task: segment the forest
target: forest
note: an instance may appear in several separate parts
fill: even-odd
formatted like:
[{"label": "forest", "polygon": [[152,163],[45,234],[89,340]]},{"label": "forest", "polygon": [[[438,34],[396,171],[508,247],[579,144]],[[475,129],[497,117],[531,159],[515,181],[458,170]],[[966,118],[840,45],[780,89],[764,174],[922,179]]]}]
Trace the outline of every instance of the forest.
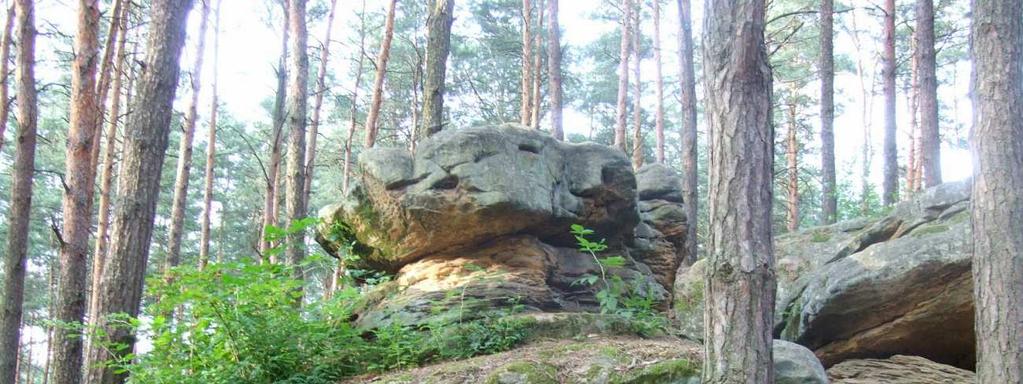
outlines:
[{"label": "forest", "polygon": [[1023,383],[1023,0],[4,0],[0,48],[0,275],[0,384],[253,383]]}]

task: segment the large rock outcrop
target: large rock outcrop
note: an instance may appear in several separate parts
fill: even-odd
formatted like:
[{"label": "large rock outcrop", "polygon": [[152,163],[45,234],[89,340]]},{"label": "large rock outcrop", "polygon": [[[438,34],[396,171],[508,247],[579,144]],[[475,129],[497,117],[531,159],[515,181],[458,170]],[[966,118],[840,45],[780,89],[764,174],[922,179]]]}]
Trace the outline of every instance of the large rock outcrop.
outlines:
[{"label": "large rock outcrop", "polygon": [[[939,362],[970,369],[974,363],[973,307],[970,268],[971,234],[968,215],[969,183],[949,183],[924,191],[918,196],[895,207],[891,213],[879,219],[860,219],[779,236],[775,240],[778,284],[775,336],[807,346],[828,366],[853,358],[883,358],[898,354],[921,356]],[[703,268],[698,261],[680,276],[675,285],[676,314],[683,333],[697,339],[702,336]]]},{"label": "large rock outcrop", "polygon": [[608,274],[620,276],[637,290],[666,304],[684,248],[686,219],[681,204],[678,176],[666,167],[655,165],[640,169],[638,181],[626,156],[608,147],[592,143],[574,144],[557,141],[541,133],[507,125],[444,131],[422,142],[414,155],[402,149],[374,148],[360,154],[356,187],[339,203],[322,209],[318,240],[332,255],[346,255],[346,267],[385,272],[394,276],[358,312],[360,324],[370,327],[396,321],[415,324],[448,316],[460,318],[480,316],[487,310],[524,306],[527,310],[572,311],[592,309],[596,304],[592,287],[575,283],[583,276],[601,273],[592,255],[578,251],[568,228],[574,223],[595,230],[593,241],[604,238],[610,248],[599,257],[622,256],[626,265],[609,269]]},{"label": "large rock outcrop", "polygon": [[897,355],[887,359],[865,359],[849,360],[836,365],[826,371],[832,384],[874,384],[878,383],[893,384],[971,384],[976,382],[974,372],[934,362],[920,357]]}]

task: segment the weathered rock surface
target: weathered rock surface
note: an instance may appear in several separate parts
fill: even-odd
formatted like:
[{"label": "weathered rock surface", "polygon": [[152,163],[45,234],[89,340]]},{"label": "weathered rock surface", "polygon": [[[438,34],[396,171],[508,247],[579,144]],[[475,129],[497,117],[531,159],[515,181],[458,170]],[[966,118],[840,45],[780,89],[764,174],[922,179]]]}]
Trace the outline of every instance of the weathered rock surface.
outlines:
[{"label": "weathered rock surface", "polygon": [[[424,367],[372,377],[360,377],[347,382],[389,384],[410,383],[437,384],[492,383],[536,384],[553,383],[605,384],[612,383],[650,384],[655,383],[700,384],[700,376],[702,347],[697,343],[675,338],[642,339],[621,337],[591,336],[574,340],[542,340],[511,351],[459,361],[440,363]],[[828,384],[824,369],[810,351],[795,344],[776,340],[774,344],[776,384]]]},{"label": "weathered rock surface", "polygon": [[[968,213],[969,183],[949,183],[925,191],[912,200],[899,204],[888,216],[873,220],[861,219],[782,235],[776,238],[778,290],[776,305],[776,336],[809,347],[827,367],[851,358],[886,357],[898,354],[915,355],[969,369],[974,363],[973,309],[970,270],[971,236]],[[703,270],[698,262],[680,275],[675,285],[675,313],[683,335],[696,339],[702,338]]]},{"label": "weathered rock surface", "polygon": [[394,280],[380,287],[357,313],[362,326],[372,327],[394,321],[418,325],[430,319],[477,317],[489,310],[518,306],[541,311],[575,311],[595,308],[594,288],[574,283],[583,276],[601,273],[592,255],[579,252],[568,228],[577,223],[596,231],[593,240],[606,239],[609,249],[598,257],[623,256],[626,265],[608,270],[666,307],[678,265],[683,258],[686,224],[678,177],[671,169],[658,165],[643,167],[636,177],[626,156],[606,146],[590,143],[574,144],[557,141],[541,133],[508,125],[444,131],[422,142],[414,155],[402,149],[374,148],[360,154],[357,181],[350,195],[337,204],[322,209],[318,240],[331,254],[348,253],[357,256],[345,258],[348,268],[380,271],[393,274]]},{"label": "weathered rock surface", "polygon": [[774,358],[775,384],[828,384],[828,377],[822,365],[812,351],[800,345],[782,340],[774,340],[772,347]]},{"label": "weathered rock surface", "polygon": [[840,363],[827,370],[829,378],[833,384],[874,384],[878,383],[893,384],[970,384],[975,383],[975,376],[973,372],[950,366],[933,362],[921,357],[897,355],[887,359],[873,359],[851,360]]}]

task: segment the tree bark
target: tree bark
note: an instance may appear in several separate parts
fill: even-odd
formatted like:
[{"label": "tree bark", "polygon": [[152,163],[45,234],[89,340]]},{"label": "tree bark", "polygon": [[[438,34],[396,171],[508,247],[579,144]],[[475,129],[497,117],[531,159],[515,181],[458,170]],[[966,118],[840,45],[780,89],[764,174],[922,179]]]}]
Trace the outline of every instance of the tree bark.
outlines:
[{"label": "tree bark", "polygon": [[321,49],[320,64],[317,76],[312,117],[310,124],[307,142],[308,148],[305,159],[306,171],[306,176],[303,189],[303,199],[308,203],[310,199],[313,176],[315,165],[318,136],[318,130],[321,120],[321,111],[324,97],[327,90],[325,80],[330,53],[331,38],[332,26],[336,8],[337,0],[331,0],[330,9],[327,20],[327,27]]},{"label": "tree bark", "polygon": [[117,132],[120,115],[121,94],[124,72],[128,70],[127,53],[125,49],[127,25],[131,2],[124,6],[118,27],[119,31],[116,48],[117,52],[117,61],[113,70],[112,88],[114,92],[111,97],[110,106],[110,116],[105,138],[102,170],[100,178],[99,193],[98,221],[96,233],[96,243],[93,256],[91,271],[91,286],[90,302],[88,312],[92,317],[95,313],[98,299],[98,287],[107,255],[107,250],[109,242],[108,231],[110,222],[111,192],[113,176],[114,157],[117,152]]},{"label": "tree bark", "polygon": [[423,111],[423,124],[421,132],[418,136],[421,140],[433,135],[443,129],[443,99],[445,91],[445,80],[446,64],[450,48],[451,27],[453,19],[454,0],[431,0],[430,13],[427,23],[428,27],[428,40],[426,54],[426,69]]},{"label": "tree bark", "polygon": [[533,85],[533,71],[532,67],[533,63],[532,56],[533,58],[532,48],[533,44],[532,31],[532,23],[531,19],[532,7],[530,0],[522,0],[522,46],[521,69],[522,74],[521,83],[520,124],[525,127],[531,126]]},{"label": "tree bark", "polygon": [[38,111],[34,70],[36,30],[34,24],[34,0],[16,0],[17,7],[15,28],[18,43],[17,67],[17,117],[18,125],[12,179],[11,196],[9,201],[7,242],[5,252],[3,297],[0,315],[0,382],[11,383],[16,379],[16,368],[22,321],[29,227],[30,222]]},{"label": "tree bark", "polygon": [[771,213],[772,209],[773,133],[770,123],[771,74],[764,41],[765,0],[709,0],[705,8],[704,67],[712,76],[705,77],[710,130],[714,135],[711,146],[710,193],[710,249],[705,283],[706,291],[704,364],[702,383],[773,383],[772,336],[775,284]]},{"label": "tree bark", "polygon": [[15,16],[15,2],[8,7],[6,14],[6,20],[4,26],[3,35],[0,39],[0,150],[2,150],[4,143],[4,139],[10,112],[9,94],[10,72],[10,67],[9,67],[12,42],[12,38]]},{"label": "tree bark", "polygon": [[372,148],[375,144],[377,135],[379,115],[382,102],[382,95],[384,83],[387,71],[387,64],[389,60],[391,44],[393,37],[395,10],[397,0],[390,0],[388,7],[387,16],[385,25],[384,34],[376,63],[376,72],[374,80],[374,84],[370,107],[365,125],[366,133],[365,148]]},{"label": "tree bark", "polygon": [[[800,225],[798,176],[799,172],[798,163],[798,155],[799,145],[797,137],[798,122],[797,119],[797,106],[795,100],[790,100],[788,107],[789,126],[786,139],[787,149],[786,153],[787,185],[787,230],[790,232],[797,231]],[[793,94],[797,91],[793,89]]]},{"label": "tree bark", "polygon": [[656,146],[655,152],[657,163],[661,164],[665,164],[665,146],[664,127],[663,88],[661,49],[660,22],[660,0],[653,0],[654,36],[654,41],[655,78],[656,102],[655,120]]},{"label": "tree bark", "polygon": [[643,0],[637,0],[634,8],[631,22],[633,23],[632,44],[632,53],[635,59],[633,70],[634,76],[633,125],[633,133],[632,162],[634,169],[638,170],[643,165],[644,159],[643,147],[644,147],[642,128],[642,111],[641,100],[642,94],[641,71],[641,39],[640,18],[642,11],[641,5]]},{"label": "tree bark", "polygon": [[[289,6],[289,27],[291,31],[292,69],[290,74],[291,78],[288,90],[288,129],[289,137],[286,170],[285,191],[285,201],[289,224],[302,220],[307,215],[305,202],[302,195],[304,186],[305,172],[304,162],[306,146],[305,140],[307,123],[307,102],[308,64],[306,10],[306,0],[291,0]],[[304,281],[304,274],[300,265],[305,257],[304,241],[305,230],[288,236],[285,253],[288,263],[293,267],[296,279]],[[296,301],[301,303],[301,296]]]},{"label": "tree bark", "polygon": [[692,32],[691,0],[678,0],[679,20],[679,37],[680,41],[679,50],[680,80],[682,119],[682,128],[680,134],[682,141],[682,165],[683,171],[682,188],[687,219],[686,264],[691,265],[698,257],[698,240],[697,236],[698,210],[697,115],[695,85],[695,71],[693,54],[694,48]]},{"label": "tree bark", "polygon": [[95,85],[96,89],[97,110],[95,114],[96,121],[96,138],[93,142],[91,150],[91,167],[94,171],[98,167],[100,151],[100,139],[106,111],[105,103],[111,87],[113,61],[118,38],[121,32],[119,27],[121,18],[123,17],[124,2],[120,0],[114,0],[111,12],[112,16],[103,50],[102,62],[100,62],[98,80]]},{"label": "tree bark", "polygon": [[213,69],[211,89],[211,107],[208,131],[204,183],[203,208],[200,220],[200,249],[198,263],[200,269],[204,269],[210,260],[211,222],[211,216],[213,192],[213,183],[215,179],[216,144],[218,108],[219,108],[218,91],[219,38],[220,1],[218,1],[215,13],[214,32]]},{"label": "tree bark", "polygon": [[564,140],[563,122],[562,117],[563,101],[561,51],[559,18],[558,14],[559,8],[558,0],[548,0],[549,37],[548,40],[548,68],[550,103],[551,125],[552,123],[551,133],[554,138],[558,140]]},{"label": "tree bark", "polygon": [[138,84],[138,95],[125,129],[122,177],[119,183],[118,194],[120,201],[115,210],[110,255],[99,286],[100,294],[96,313],[97,325],[104,333],[108,342],[124,345],[124,349],[112,350],[100,343],[92,343],[89,349],[86,382],[90,384],[124,383],[127,374],[101,363],[132,352],[135,340],[133,331],[111,321],[110,315],[123,313],[134,318],[138,315],[160,187],[160,177],[168,143],[168,138],[180,68],[179,59],[185,39],[185,30],[188,12],[192,6],[192,0],[154,0],[152,4],[144,72]]},{"label": "tree bark", "polygon": [[[344,195],[348,195],[350,188],[352,158],[352,146],[357,126],[358,97],[362,82],[365,57],[366,57],[365,50],[366,24],[365,15],[366,5],[364,0],[362,6],[362,10],[360,20],[360,39],[355,82],[351,98],[349,128],[343,150],[343,186],[342,190]],[[424,110],[426,101],[424,100]]]},{"label": "tree bark", "polygon": [[885,95],[885,127],[883,152],[884,156],[884,178],[882,186],[882,199],[884,206],[888,207],[898,201],[898,159],[896,113],[896,66],[895,43],[895,0],[885,0],[884,31],[883,75],[883,91]]},{"label": "tree bark", "polygon": [[915,33],[916,39],[916,51],[919,81],[918,85],[922,150],[920,154],[922,165],[925,187],[931,187],[942,183],[942,178],[940,166],[940,139],[937,91],[934,16],[933,0],[916,0],[916,11],[917,23]]},{"label": "tree bark", "polygon": [[974,167],[971,204],[974,246],[973,273],[976,309],[977,383],[1023,383],[1023,258],[1023,175],[1023,92],[1023,34],[1023,0],[973,0],[972,53],[974,59],[973,92],[976,113],[971,143]]},{"label": "tree bark", "polygon": [[822,145],[821,151],[822,157],[822,221],[826,224],[834,223],[837,218],[837,200],[834,133],[834,67],[833,44],[833,0],[821,0],[820,17],[821,28],[820,37],[820,57],[819,70],[821,78],[821,94],[820,98],[821,108],[821,129],[820,133]]},{"label": "tree bark", "polygon": [[[266,262],[276,262],[276,257],[272,256],[266,258],[267,252],[273,245],[266,240],[267,228],[278,224],[279,200],[278,182],[280,170],[282,133],[285,125],[285,104],[287,88],[287,78],[288,74],[287,65],[289,37],[289,28],[287,28],[287,18],[285,15],[285,23],[282,34],[282,43],[281,54],[276,72],[277,84],[272,113],[271,150],[266,178],[266,185],[264,197],[264,206],[262,222],[262,237],[260,243],[260,253]],[[287,15],[288,7],[288,0],[282,1],[284,14]]]},{"label": "tree bark", "polygon": [[539,130],[539,121],[541,117],[542,91],[541,87],[542,75],[542,71],[543,35],[544,28],[543,23],[544,19],[543,11],[544,7],[543,0],[537,0],[538,3],[534,6],[537,11],[537,30],[533,33],[532,66],[531,70],[533,77],[532,76],[531,95],[532,99],[530,103],[530,122],[529,127],[535,130]]},{"label": "tree bark", "polygon": [[622,0],[621,5],[623,14],[620,21],[621,25],[621,39],[618,72],[619,77],[618,82],[618,89],[616,111],[616,118],[614,146],[625,154],[626,150],[626,125],[629,73],[630,42],[632,2],[629,0]]},{"label": "tree bark", "polygon": [[[100,102],[97,98],[96,65],[99,54],[98,37],[100,17],[98,0],[80,0],[79,4],[78,25],[75,41],[75,57],[72,64],[70,125],[66,145],[66,182],[63,197],[63,223],[56,313],[55,319],[64,323],[82,322],[88,302],[86,290],[92,211],[95,188],[95,169],[93,161],[93,147],[100,129]],[[82,360],[83,339],[76,335],[76,331],[59,326],[55,334],[55,383],[79,383]]]},{"label": "tree bark", "polygon": [[196,54],[193,64],[190,79],[191,93],[184,123],[182,138],[180,142],[171,212],[171,222],[169,230],[167,253],[165,264],[165,272],[179,265],[181,242],[183,236],[184,218],[192,159],[194,134],[197,122],[199,95],[201,88],[201,76],[205,46],[205,38],[208,27],[210,8],[210,1],[202,1],[199,30],[197,39]]}]

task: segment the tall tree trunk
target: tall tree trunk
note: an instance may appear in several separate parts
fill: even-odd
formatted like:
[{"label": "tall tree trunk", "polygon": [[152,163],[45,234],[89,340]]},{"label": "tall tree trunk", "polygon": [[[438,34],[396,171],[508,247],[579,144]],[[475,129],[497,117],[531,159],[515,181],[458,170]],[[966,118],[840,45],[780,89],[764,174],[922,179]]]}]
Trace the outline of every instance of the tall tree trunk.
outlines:
[{"label": "tall tree trunk", "polygon": [[618,89],[616,109],[616,118],[614,146],[624,153],[627,147],[626,140],[626,125],[629,73],[630,42],[631,24],[632,2],[629,0],[622,0],[621,5],[623,14],[620,20],[621,28],[621,39],[618,72],[619,77],[618,82]]},{"label": "tall tree trunk", "polygon": [[199,31],[197,37],[196,54],[190,78],[191,94],[186,111],[183,130],[183,136],[180,142],[171,212],[171,221],[168,238],[167,254],[165,264],[165,271],[169,273],[170,269],[179,265],[181,242],[183,236],[185,208],[187,204],[187,196],[192,159],[194,134],[198,117],[198,110],[199,94],[201,90],[201,76],[205,46],[205,38],[208,27],[210,8],[210,0],[202,1]]},{"label": "tall tree trunk", "polygon": [[633,135],[632,162],[634,169],[638,170],[643,165],[644,157],[643,148],[642,117],[641,96],[642,98],[641,67],[641,39],[640,18],[642,11],[641,5],[643,0],[637,0],[633,12],[633,17],[631,21],[633,23],[632,44],[632,53],[635,59],[633,70],[634,76],[633,124]]},{"label": "tall tree trunk", "polygon": [[[267,228],[278,224],[279,198],[278,183],[281,159],[281,149],[282,135],[285,123],[285,107],[287,79],[288,72],[287,67],[289,36],[289,28],[287,28],[287,18],[286,16],[282,36],[282,43],[281,54],[276,72],[277,84],[272,113],[271,150],[266,178],[266,185],[264,197],[264,207],[262,221],[262,235],[259,250],[265,261],[276,262],[276,256],[267,257],[267,252],[272,246],[271,242],[266,240]],[[285,16],[288,10],[288,0],[284,0],[282,3]]]},{"label": "tall tree trunk", "polygon": [[102,59],[100,63],[99,70],[98,80],[95,85],[96,89],[97,110],[95,114],[96,122],[96,137],[93,141],[91,151],[91,167],[94,171],[98,168],[101,141],[99,140],[102,133],[102,128],[106,111],[105,103],[111,87],[112,69],[114,65],[114,60],[116,47],[121,31],[119,27],[121,18],[125,17],[122,9],[126,8],[123,1],[119,0],[114,0],[111,13],[112,17],[104,46]]},{"label": "tall tree trunk", "polygon": [[192,0],[154,0],[152,4],[144,72],[138,84],[138,95],[125,128],[124,155],[118,193],[120,201],[115,210],[110,255],[101,280],[99,304],[96,311],[97,325],[106,336],[107,341],[125,346],[121,349],[110,350],[107,343],[92,343],[89,349],[86,382],[90,384],[124,383],[127,374],[102,363],[132,352],[135,339],[133,331],[111,321],[110,315],[123,313],[133,317],[138,315],[160,187],[160,177],[167,148],[175,94],[179,76],[181,51],[184,44],[187,15],[192,6]]},{"label": "tall tree trunk", "polygon": [[655,79],[656,101],[655,121],[656,143],[656,149],[655,151],[657,163],[661,164],[665,164],[665,145],[664,128],[663,85],[661,50],[660,21],[660,0],[653,0],[654,36],[653,43],[654,41]]},{"label": "tall tree trunk", "polygon": [[882,196],[883,203],[886,207],[892,205],[899,200],[898,195],[898,159],[896,115],[896,66],[895,43],[895,0],[885,0],[884,31],[883,80],[883,91],[885,95],[885,113],[884,156],[884,176]]},{"label": "tall tree trunk", "polygon": [[930,187],[943,183],[940,166],[940,139],[937,91],[934,18],[933,0],[916,0],[916,13],[917,23],[915,32],[916,40],[916,51],[919,81],[918,87],[919,91],[920,125],[921,129],[922,149],[920,154],[925,186]]},{"label": "tall tree trunk", "polygon": [[36,30],[34,24],[34,0],[17,0],[16,31],[18,44],[17,65],[17,129],[11,191],[9,203],[7,243],[5,252],[3,297],[0,315],[0,382],[11,383],[16,379],[16,368],[23,311],[25,271],[26,273],[28,238],[32,196],[38,110],[34,70]]},{"label": "tall tree trunk", "polygon": [[[343,194],[347,196],[350,190],[350,186],[352,159],[352,146],[357,126],[358,97],[362,82],[365,57],[366,57],[365,47],[366,29],[366,1],[363,0],[360,16],[360,43],[357,63],[355,83],[351,98],[349,128],[343,150]],[[426,100],[424,100],[424,114],[425,112],[425,106]]]},{"label": "tall tree trunk", "polygon": [[543,35],[544,27],[543,23],[544,19],[543,11],[544,7],[543,0],[536,0],[537,4],[533,7],[536,9],[537,30],[533,33],[532,64],[531,72],[532,76],[531,95],[532,99],[530,103],[530,122],[529,127],[535,130],[539,130],[539,121],[541,117],[541,111],[542,91],[541,86],[542,76],[542,72]]},{"label": "tall tree trunk", "polygon": [[563,122],[562,117],[563,101],[561,51],[559,18],[558,14],[559,8],[558,0],[548,0],[549,37],[548,40],[548,72],[549,82],[551,125],[552,123],[551,133],[554,138],[558,140],[564,140]]},{"label": "tall tree trunk", "polygon": [[375,144],[378,131],[377,127],[382,100],[382,95],[384,83],[387,71],[387,65],[390,55],[390,49],[393,36],[395,12],[396,4],[397,0],[390,0],[388,7],[387,16],[385,25],[384,34],[376,63],[376,71],[372,96],[365,126],[366,132],[365,148],[372,148]]},{"label": "tall tree trunk", "polygon": [[220,7],[220,0],[215,13],[214,32],[213,71],[211,88],[212,92],[211,99],[211,107],[207,141],[204,183],[203,208],[200,220],[200,247],[198,264],[200,269],[205,268],[210,259],[211,225],[211,217],[213,190],[213,184],[215,177],[217,121],[219,105],[218,94],[219,35]]},{"label": "tall tree trunk", "polygon": [[820,98],[821,108],[821,124],[822,186],[822,221],[826,224],[834,223],[837,218],[837,200],[834,133],[834,67],[833,44],[833,0],[821,0],[820,17],[821,28],[820,37],[820,58],[821,94]]},{"label": "tall tree trunk", "polygon": [[[912,53],[910,67],[911,73],[909,91],[907,92],[908,106],[910,114],[910,127],[912,134],[912,138],[910,143],[911,149],[911,165],[908,171],[910,179],[910,183],[909,190],[913,192],[919,191],[921,183],[922,174],[921,170],[922,160],[921,147],[922,141],[919,124],[919,116],[920,112],[919,103],[919,75],[916,55]],[[913,37],[910,41],[911,47],[911,51],[915,52],[916,39],[914,30]]]},{"label": "tall tree trunk", "polygon": [[2,150],[4,143],[4,136],[8,124],[8,120],[10,112],[9,94],[10,72],[10,48],[12,45],[12,38],[15,16],[15,7],[16,3],[12,3],[7,9],[3,35],[0,39],[0,150]]},{"label": "tall tree trunk", "polygon": [[686,264],[691,265],[698,257],[698,240],[697,235],[698,211],[697,115],[695,86],[694,47],[692,33],[692,20],[690,0],[676,0],[679,12],[679,55],[682,120],[682,131],[680,135],[682,139],[682,167],[684,175],[682,181],[682,188],[687,219]]},{"label": "tall tree trunk", "polygon": [[787,147],[786,155],[787,165],[787,230],[790,232],[797,231],[800,225],[799,206],[799,191],[798,184],[799,180],[798,155],[799,145],[797,137],[798,124],[797,117],[797,106],[795,100],[790,100],[788,107],[789,126],[786,139]]},{"label": "tall tree trunk", "polygon": [[[304,186],[305,170],[304,162],[305,154],[305,142],[307,119],[307,102],[308,64],[306,6],[306,0],[291,0],[288,13],[291,38],[292,62],[288,94],[288,129],[289,137],[286,170],[285,191],[285,201],[289,225],[302,219],[307,215],[305,202],[302,195]],[[304,274],[300,265],[305,257],[304,241],[305,231],[303,230],[289,236],[285,253],[288,263],[293,266],[296,279],[304,281]],[[300,296],[296,302],[301,302]]]},{"label": "tall tree trunk", "polygon": [[91,270],[91,291],[88,312],[93,318],[96,310],[98,298],[98,287],[107,255],[107,250],[109,242],[108,232],[110,221],[111,193],[114,159],[117,152],[117,132],[120,115],[121,94],[124,72],[128,70],[127,53],[125,49],[127,26],[131,3],[129,1],[124,7],[123,12],[118,24],[117,60],[114,70],[112,84],[113,92],[110,103],[110,116],[105,138],[103,159],[99,190],[99,201],[96,236],[96,241]]},{"label": "tall tree trunk", "polygon": [[909,134],[909,151],[905,173],[906,195],[910,195],[915,192],[914,185],[914,179],[917,160],[916,142],[917,130],[915,103],[912,82],[907,79],[904,83],[903,88],[908,114],[910,115]]},{"label": "tall tree trunk", "polygon": [[856,54],[856,73],[861,99],[861,121],[863,121],[863,144],[861,148],[861,182],[860,205],[861,215],[866,216],[870,214],[870,202],[868,198],[871,192],[870,175],[873,155],[872,140],[872,122],[871,115],[873,100],[873,93],[868,90],[866,83],[866,66],[863,59],[864,53],[857,21],[856,12],[851,16],[852,26],[851,35]]},{"label": "tall tree trunk", "polygon": [[773,134],[770,115],[771,74],[764,41],[765,0],[708,0],[705,8],[703,48],[705,72],[715,75],[706,78],[707,100],[710,129],[714,136],[711,142],[710,197],[710,249],[705,283],[706,291],[704,365],[702,372],[703,383],[773,383],[772,333],[775,292],[774,262],[772,240],[773,164]]},{"label": "tall tree trunk", "polygon": [[1023,258],[1023,175],[1023,68],[1019,66],[1023,59],[1023,0],[973,0],[972,53],[974,59],[973,92],[976,113],[971,141],[974,168],[972,189],[973,261],[972,269],[976,310],[975,324],[977,345],[977,383],[1023,383]]},{"label": "tall tree trunk", "polygon": [[[48,296],[49,300],[48,307],[48,313],[51,318],[55,310],[57,289],[55,263],[51,262],[48,265],[47,278],[48,276]],[[45,359],[43,373],[43,384],[48,384],[50,377],[53,347],[54,325],[50,324],[46,326],[47,330],[47,337]]]},{"label": "tall tree trunk", "polygon": [[423,111],[423,124],[421,132],[418,136],[421,140],[433,135],[443,129],[443,99],[445,91],[445,82],[446,64],[450,48],[451,27],[453,19],[454,0],[431,0],[430,13],[427,23],[428,27],[428,40],[426,54],[426,69]]},{"label": "tall tree trunk", "polygon": [[[95,170],[92,152],[101,121],[98,117],[101,101],[96,98],[96,66],[98,55],[99,5],[97,0],[80,0],[79,4],[78,25],[75,41],[75,56],[72,66],[72,79],[70,124],[66,146],[66,184],[63,196],[63,222],[56,316],[56,320],[65,323],[82,322],[88,304],[86,295],[88,260],[90,245],[89,241],[95,185]],[[55,333],[55,380],[58,384],[79,383],[82,360],[83,340],[73,330],[60,326]]]},{"label": "tall tree trunk", "polygon": [[330,9],[327,20],[327,28],[321,49],[320,64],[317,76],[312,117],[310,124],[307,142],[308,142],[308,148],[305,159],[306,171],[306,176],[303,188],[303,198],[308,204],[311,194],[311,189],[316,157],[318,134],[318,130],[321,120],[321,111],[324,97],[327,90],[325,80],[330,51],[332,26],[336,8],[337,0],[331,0]]},{"label": "tall tree trunk", "polygon": [[531,126],[533,85],[533,77],[532,73],[533,57],[532,47],[533,45],[531,13],[532,15],[532,6],[530,0],[522,0],[522,30],[521,85],[520,124],[526,127]]}]

